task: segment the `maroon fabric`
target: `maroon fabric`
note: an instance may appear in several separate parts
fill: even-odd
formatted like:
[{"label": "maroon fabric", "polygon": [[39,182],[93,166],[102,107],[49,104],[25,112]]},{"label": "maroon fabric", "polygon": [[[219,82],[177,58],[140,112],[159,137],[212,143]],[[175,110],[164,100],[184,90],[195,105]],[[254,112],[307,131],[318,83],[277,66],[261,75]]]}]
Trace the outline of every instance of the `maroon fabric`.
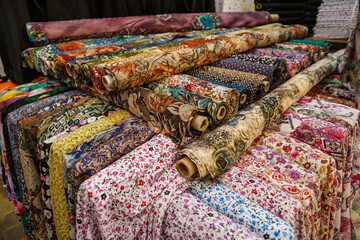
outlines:
[{"label": "maroon fabric", "polygon": [[98,37],[110,37],[118,35],[171,32],[178,32],[191,29],[198,30],[219,28],[252,27],[269,23],[271,20],[269,12],[260,11],[258,12],[236,13],[183,13],[156,15],[134,16],[112,18],[94,19],[86,19],[48,22],[28,22],[26,25],[28,35],[31,41],[37,46],[50,43],[61,42],[78,39],[84,39]]}]

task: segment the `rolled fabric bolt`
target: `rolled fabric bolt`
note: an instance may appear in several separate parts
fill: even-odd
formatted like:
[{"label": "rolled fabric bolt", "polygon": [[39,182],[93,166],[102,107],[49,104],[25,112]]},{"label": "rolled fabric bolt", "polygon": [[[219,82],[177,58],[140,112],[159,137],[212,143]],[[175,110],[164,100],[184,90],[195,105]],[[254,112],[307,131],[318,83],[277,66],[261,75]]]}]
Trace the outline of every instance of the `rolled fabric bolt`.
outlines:
[{"label": "rolled fabric bolt", "polygon": [[217,117],[217,119],[221,120],[225,118],[227,111],[225,106],[221,106],[218,111],[216,115]]},{"label": "rolled fabric bolt", "polygon": [[51,67],[51,65],[50,61],[46,60],[44,61],[44,65],[46,69],[50,69]]},{"label": "rolled fabric bolt", "polygon": [[188,157],[197,166],[198,172],[192,175],[190,179],[193,180],[209,177],[213,180],[225,172],[240,156],[251,144],[255,138],[259,136],[277,117],[302,97],[315,85],[328,75],[337,69],[339,63],[339,59],[343,56],[345,50],[340,50],[335,53],[319,61],[300,73],[277,88],[247,109],[238,113],[228,122],[214,130],[206,134],[200,139],[187,145],[184,149],[180,150],[177,155],[178,160]]},{"label": "rolled fabric bolt", "polygon": [[247,95],[246,94],[242,94],[240,99],[240,103],[243,104],[244,104],[247,98]]},{"label": "rolled fabric bolt", "polygon": [[110,75],[106,75],[102,77],[102,81],[104,85],[109,91],[113,91],[116,90],[116,81],[114,81],[114,77]]},{"label": "rolled fabric bolt", "polygon": [[264,81],[262,82],[264,86],[264,91],[267,92],[269,91],[270,87],[270,82],[268,81]]},{"label": "rolled fabric bolt", "polygon": [[186,178],[191,179],[195,173],[196,174],[198,171],[196,165],[187,157],[185,157],[180,160],[176,162],[176,167],[180,174],[181,175]]},{"label": "rolled fabric bolt", "polygon": [[191,121],[191,122],[190,126],[194,129],[201,132],[205,131],[208,128],[209,124],[208,118],[204,116],[198,115],[196,114]]},{"label": "rolled fabric bolt", "polygon": [[272,24],[274,22],[278,22],[280,17],[279,18],[279,14],[270,14]]}]

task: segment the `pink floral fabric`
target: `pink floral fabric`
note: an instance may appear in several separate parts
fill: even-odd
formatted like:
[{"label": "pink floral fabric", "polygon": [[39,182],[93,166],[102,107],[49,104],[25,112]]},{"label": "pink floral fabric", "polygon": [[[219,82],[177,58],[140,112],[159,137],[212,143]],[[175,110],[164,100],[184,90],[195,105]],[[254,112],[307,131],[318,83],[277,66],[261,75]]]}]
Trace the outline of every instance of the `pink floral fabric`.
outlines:
[{"label": "pink floral fabric", "polygon": [[173,164],[177,147],[171,140],[161,134],[153,138],[130,153],[121,158],[113,164],[99,172],[89,179],[84,182],[80,187],[77,198],[76,212],[77,224],[76,222],[77,234],[76,239],[125,239],[130,236],[137,239],[159,239],[161,234],[161,228],[164,216],[168,206],[173,198],[180,194],[190,185],[189,181],[181,177]]}]

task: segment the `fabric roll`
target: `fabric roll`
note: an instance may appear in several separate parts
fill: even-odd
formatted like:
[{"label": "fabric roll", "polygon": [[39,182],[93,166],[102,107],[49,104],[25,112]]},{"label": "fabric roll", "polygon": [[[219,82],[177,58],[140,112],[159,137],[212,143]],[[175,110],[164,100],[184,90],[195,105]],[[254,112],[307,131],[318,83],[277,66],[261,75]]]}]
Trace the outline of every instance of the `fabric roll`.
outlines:
[{"label": "fabric roll", "polygon": [[257,56],[254,56],[242,54],[235,54],[237,55],[232,55],[231,58],[235,58],[242,61],[245,61],[258,63],[268,65],[279,67],[282,71],[282,74],[286,76],[288,72],[286,60],[282,59],[269,58],[265,58]]},{"label": "fabric roll", "polygon": [[[118,106],[127,109],[136,116],[146,121],[151,131],[168,135],[173,138],[177,142],[181,142],[184,137],[201,134],[208,126],[208,119],[204,110],[176,99],[172,97],[160,94],[148,89],[142,87],[117,93],[113,96],[109,96],[110,100],[111,101]],[[193,126],[198,117],[203,119],[197,129]]]},{"label": "fabric roll", "polygon": [[236,77],[252,81],[262,82],[267,81],[267,77],[263,75],[259,74],[255,74],[247,72],[240,71],[227,69],[210,66],[206,65],[208,66],[204,66],[197,68],[197,69],[206,71],[212,73],[223,75],[231,77]]},{"label": "fabric roll", "polygon": [[263,48],[259,48],[255,49],[251,49],[248,53],[251,54],[258,56],[265,56],[279,58],[286,59],[297,62],[297,63],[300,68],[299,70],[302,70],[307,67],[311,64],[311,60],[307,53],[305,52],[283,49]]},{"label": "fabric roll", "polygon": [[240,239],[263,239],[247,228],[243,225],[237,223],[205,204],[199,199],[189,192],[185,191],[173,199],[167,210],[164,218],[163,233],[173,239],[179,240],[182,239],[194,239],[194,238],[203,240],[214,239],[233,239],[231,238]]},{"label": "fabric roll", "polygon": [[262,140],[261,143],[282,155],[291,158],[306,169],[313,171],[319,175],[321,184],[320,190],[322,193],[320,197],[322,209],[321,214],[321,225],[320,239],[333,239],[335,219],[335,206],[333,206],[335,193],[334,191],[337,187],[336,174],[336,163],[334,158],[311,146],[294,139],[281,134],[282,133],[272,133]]},{"label": "fabric roll", "polygon": [[310,91],[305,95],[309,96],[323,99],[329,101],[337,103],[357,109],[356,108],[356,104],[352,101],[346,100],[347,99],[342,99],[335,97],[334,97],[330,95],[319,92]]},{"label": "fabric roll", "polygon": [[161,80],[160,82],[171,87],[182,88],[190,92],[194,92],[206,97],[226,102],[227,107],[229,116],[228,114],[227,118],[234,116],[238,109],[240,96],[239,92],[233,89],[214,84],[208,82],[185,74],[175,75]]},{"label": "fabric roll", "polygon": [[[118,159],[141,145],[150,139],[154,134],[146,126],[142,124],[142,120],[131,118],[129,118],[117,124],[121,132],[107,141],[99,145],[90,151],[84,152],[83,157],[76,162],[69,168],[65,169],[66,175],[64,178],[66,181],[65,186],[67,193],[67,197],[69,212],[69,221],[70,231],[69,233],[70,239],[75,239],[76,235],[76,231],[75,206],[77,194],[80,184],[101,170],[105,168]],[[98,134],[103,134],[103,132]]]},{"label": "fabric roll", "polygon": [[[13,184],[14,192],[13,202],[16,207],[15,209],[17,214],[20,215],[22,223],[24,227],[26,233],[27,233],[27,229],[24,209],[22,203],[22,195],[19,188],[16,172],[18,168],[13,163],[12,158],[12,154],[8,151],[10,151],[10,141],[14,144],[16,144],[18,136],[17,132],[18,126],[18,120],[26,118],[36,114],[40,109],[60,99],[65,98],[72,95],[79,94],[79,90],[74,90],[76,91],[71,91],[61,94],[47,98],[41,100],[33,103],[26,104],[25,100],[21,106],[7,115],[10,121],[10,125],[5,121],[2,129],[4,131],[1,139],[2,143],[2,152],[6,162],[8,162],[9,170],[11,174],[11,180]],[[5,117],[6,115],[2,113],[2,117]],[[8,125],[10,130],[8,132]]]},{"label": "fabric roll", "polygon": [[282,49],[297,50],[305,52],[307,52],[310,57],[312,62],[316,62],[321,59],[325,56],[325,52],[323,50],[323,55],[321,55],[321,50],[319,46],[311,45],[304,45],[292,43],[277,43],[273,46],[277,49]]},{"label": "fabric roll", "polygon": [[325,48],[327,54],[329,52],[330,48],[330,43],[326,41],[316,40],[295,39],[291,39],[290,42],[299,43],[309,44],[316,45],[320,46]]},{"label": "fabric roll", "polygon": [[173,97],[177,99],[188,103],[198,107],[206,111],[211,118],[213,124],[217,125],[223,121],[227,115],[227,107],[225,102],[218,101],[208,97],[205,97],[195,92],[190,92],[185,89],[181,88],[176,88],[170,87],[166,85],[158,83],[149,83],[146,87],[158,93]]},{"label": "fabric roll", "polygon": [[279,189],[286,194],[291,197],[299,200],[303,204],[305,211],[304,227],[301,230],[300,234],[303,238],[307,239],[311,239],[319,234],[315,230],[318,223],[316,214],[318,209],[317,206],[317,201],[315,198],[315,194],[312,190],[307,187],[300,184],[299,181],[294,180],[294,178],[291,179],[287,176],[285,176],[286,171],[283,169],[270,168],[270,169],[266,166],[267,160],[264,156],[260,155],[258,156],[247,154],[243,154],[236,162],[235,166],[246,171],[256,177]]},{"label": "fabric roll", "polygon": [[287,195],[283,192],[264,181],[237,167],[231,167],[227,172],[218,179],[219,183],[223,184],[237,193],[255,203],[289,223],[293,227],[297,234],[298,239],[302,239],[301,231],[306,228],[304,225],[305,221],[304,208],[302,204],[298,199],[294,199]]},{"label": "fabric roll", "polygon": [[[265,84],[258,81],[253,81],[236,77],[232,77],[209,72],[197,69],[193,69],[186,72],[188,74],[205,80],[209,80],[216,84],[219,83],[223,83],[230,87],[229,85],[242,87],[242,89],[236,88],[239,91],[240,95],[246,94],[248,101],[239,103],[239,110],[246,108],[250,104],[254,102],[266,93],[268,89],[265,89]],[[247,94],[245,91],[243,90],[247,90]]]},{"label": "fabric roll", "polygon": [[338,98],[354,102],[355,100],[354,95],[347,89],[343,87],[339,87],[338,85],[332,84],[326,84],[328,85],[316,86],[310,91],[314,92],[318,92],[329,95],[335,98]]},{"label": "fabric roll", "polygon": [[263,64],[238,60],[234,58],[227,58],[220,60],[212,64],[212,66],[224,68],[229,69],[242,71],[260,74],[266,76],[269,82],[271,83],[271,87],[274,88],[280,84],[281,84],[284,79],[285,76],[282,75],[282,71],[278,68],[277,67]]},{"label": "fabric roll", "polygon": [[43,209],[42,205],[36,203],[41,202],[40,179],[38,166],[38,162],[35,156],[37,139],[37,134],[39,130],[39,126],[46,120],[46,117],[51,115],[60,110],[60,108],[71,108],[73,104],[83,98],[83,95],[77,96],[76,95],[59,102],[59,106],[55,109],[43,112],[31,117],[24,119],[19,126],[19,147],[20,157],[25,186],[23,198],[27,198],[29,206],[31,220],[34,226],[34,237],[37,239],[47,239],[47,235],[44,220]]},{"label": "fabric roll", "polygon": [[[309,67],[307,70],[300,73],[264,97],[257,103],[248,108],[246,111],[241,111],[233,118],[225,124],[211,132],[204,135],[201,139],[187,145],[184,149],[180,150],[177,156],[178,161],[182,160],[185,161],[183,157],[188,157],[192,163],[196,164],[196,176],[190,176],[189,179],[200,179],[206,176],[210,177],[210,179],[214,179],[226,171],[251,143],[276,117],[303,96],[318,82],[323,78],[333,72],[337,66],[337,60],[343,53],[343,49],[331,55],[330,55]],[[176,165],[182,165],[179,161]]]},{"label": "fabric roll", "polygon": [[[76,215],[76,222],[77,232],[76,239],[111,239],[112,237],[116,239],[127,238],[130,233],[132,237],[157,239],[160,238],[163,220],[167,209],[173,199],[184,191],[191,183],[180,176],[173,166],[177,149],[176,145],[168,138],[162,135],[158,135],[147,142],[140,146],[111,165],[99,172],[83,183],[80,187],[77,198]],[[118,208],[118,212],[113,210]],[[93,214],[94,210],[98,214]]]},{"label": "fabric roll", "polygon": [[175,32],[183,31],[186,29],[191,29],[198,30],[205,29],[243,27],[250,27],[267,24],[271,21],[269,12],[253,12],[249,13],[188,13],[140,16],[133,16],[113,18],[95,19],[88,19],[48,22],[27,22],[26,28],[30,41],[37,45],[44,45],[49,43],[67,41],[74,39],[79,39],[99,37],[109,37],[118,35],[141,34],[148,33]]},{"label": "fabric roll", "polygon": [[210,185],[202,182],[197,182],[187,189],[202,201],[223,214],[240,223],[246,226],[257,234],[265,239],[269,238],[272,239],[296,239],[296,235],[295,231],[291,226],[291,225],[272,214],[233,191],[216,182]]},{"label": "fabric roll", "polygon": [[[155,56],[127,62],[115,66],[107,67],[104,71],[107,75],[102,78],[103,84],[108,91],[118,90],[135,87],[168,76],[179,73],[185,70],[214,62],[225,57],[245,51],[255,47],[263,47],[282,40],[286,40],[291,38],[300,36],[305,37],[307,33],[307,28],[295,25],[290,27],[277,27],[267,31],[251,32],[251,34],[246,34],[231,36],[224,36],[216,40],[191,47],[175,50],[170,53],[162,54]],[[200,55],[204,57],[194,60],[194,56]]]},{"label": "fabric roll", "polygon": [[[76,130],[82,126],[85,126],[92,123],[95,124],[103,122],[108,120],[101,119],[107,116],[114,121],[107,122],[108,126],[110,126],[122,119],[115,119],[119,114],[123,117],[122,111],[113,112],[117,109],[102,100],[91,96],[87,101],[81,102],[75,106],[62,112],[57,112],[48,118],[46,123],[39,126],[39,131],[42,133],[37,142],[36,151],[41,179],[41,184],[40,188],[42,193],[41,195],[44,211],[45,221],[47,228],[48,238],[52,239],[57,237],[56,234],[53,210],[53,201],[51,200],[50,179],[49,153],[54,142],[58,139]],[[100,122],[96,120],[102,120]],[[98,128],[94,128],[95,131]]]},{"label": "fabric roll", "polygon": [[273,126],[275,130],[279,130],[286,135],[292,137],[309,144],[323,151],[331,156],[336,160],[338,176],[338,182],[339,182],[336,194],[337,200],[336,205],[335,228],[335,237],[349,236],[350,232],[349,223],[350,225],[350,210],[352,190],[351,187],[351,157],[348,153],[351,149],[351,142],[350,133],[348,129],[342,126],[338,125],[318,119],[303,115],[294,113],[290,113],[285,115],[282,121]]}]

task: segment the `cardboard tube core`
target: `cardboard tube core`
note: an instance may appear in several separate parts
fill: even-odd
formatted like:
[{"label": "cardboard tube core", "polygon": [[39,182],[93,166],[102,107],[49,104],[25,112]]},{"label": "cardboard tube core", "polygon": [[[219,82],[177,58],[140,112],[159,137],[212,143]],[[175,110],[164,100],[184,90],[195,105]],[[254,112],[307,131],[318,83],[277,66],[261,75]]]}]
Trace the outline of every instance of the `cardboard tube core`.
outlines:
[{"label": "cardboard tube core", "polygon": [[267,92],[269,91],[270,87],[270,82],[268,81],[263,81],[264,87],[264,91]]},{"label": "cardboard tube core", "polygon": [[271,18],[271,22],[278,22],[280,17],[279,16],[278,14],[270,14]]},{"label": "cardboard tube core", "polygon": [[188,179],[192,177],[192,176],[198,172],[197,166],[187,157],[185,157],[176,162],[176,167],[178,171],[183,177]]},{"label": "cardboard tube core", "polygon": [[308,60],[305,60],[303,64],[303,68],[306,68],[310,65]]},{"label": "cardboard tube core", "polygon": [[66,66],[66,71],[69,76],[72,76],[73,74],[73,68],[71,64],[69,63],[67,63]]},{"label": "cardboard tube core", "polygon": [[190,124],[192,128],[198,131],[204,132],[202,131],[204,131],[208,128],[209,124],[208,119],[207,117],[195,114],[192,120],[191,119],[191,124]]},{"label": "cardboard tube core", "polygon": [[240,103],[243,104],[245,103],[247,96],[246,94],[242,94],[240,99]]},{"label": "cardboard tube core", "polygon": [[226,110],[225,106],[221,106],[218,110],[217,113],[216,118],[217,116],[217,120],[221,120],[225,118],[227,110],[226,112]]},{"label": "cardboard tube core", "polygon": [[116,90],[116,82],[114,78],[110,75],[106,75],[102,77],[102,81],[105,87],[108,91],[112,91]]}]

